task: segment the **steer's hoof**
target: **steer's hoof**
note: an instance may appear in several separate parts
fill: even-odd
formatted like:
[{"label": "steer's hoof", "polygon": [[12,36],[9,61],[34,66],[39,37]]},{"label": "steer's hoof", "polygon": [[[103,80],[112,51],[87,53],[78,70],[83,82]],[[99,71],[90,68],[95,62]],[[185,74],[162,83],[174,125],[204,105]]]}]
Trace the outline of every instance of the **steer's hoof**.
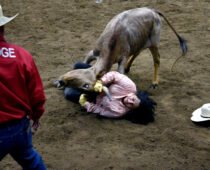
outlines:
[{"label": "steer's hoof", "polygon": [[155,89],[159,88],[158,87],[158,84],[152,84],[151,83],[150,88]]},{"label": "steer's hoof", "polygon": [[53,86],[59,89],[63,89],[64,84],[61,80],[57,80],[53,82]]},{"label": "steer's hoof", "polygon": [[55,80],[53,83],[53,86],[57,88],[57,87],[59,84],[59,80]]},{"label": "steer's hoof", "polygon": [[126,68],[128,69],[125,69],[125,73],[128,73],[130,70],[130,68]]}]

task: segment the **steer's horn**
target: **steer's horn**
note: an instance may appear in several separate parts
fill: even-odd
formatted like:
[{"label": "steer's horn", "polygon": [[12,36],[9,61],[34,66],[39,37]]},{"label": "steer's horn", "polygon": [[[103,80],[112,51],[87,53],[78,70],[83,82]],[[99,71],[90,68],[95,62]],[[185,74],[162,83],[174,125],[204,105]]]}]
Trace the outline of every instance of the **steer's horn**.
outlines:
[{"label": "steer's horn", "polygon": [[111,96],[109,90],[106,86],[103,86],[103,90],[109,99],[111,101],[112,101]]}]

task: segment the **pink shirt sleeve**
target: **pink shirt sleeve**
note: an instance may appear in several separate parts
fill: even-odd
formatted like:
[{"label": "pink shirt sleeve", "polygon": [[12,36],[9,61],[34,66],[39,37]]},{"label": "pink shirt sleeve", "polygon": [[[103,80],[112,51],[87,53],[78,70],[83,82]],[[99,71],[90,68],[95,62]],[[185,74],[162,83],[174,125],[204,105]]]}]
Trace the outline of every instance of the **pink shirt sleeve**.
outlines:
[{"label": "pink shirt sleeve", "polygon": [[136,86],[134,82],[125,75],[119,73],[115,71],[111,71],[107,73],[101,78],[102,83],[105,85],[109,85],[109,89],[112,99],[112,101],[109,100],[106,95],[103,94],[103,93],[97,96],[96,104],[88,102],[85,103],[84,107],[86,108],[87,112],[90,112],[98,114],[105,117],[113,118],[117,118],[122,116],[128,112],[130,110],[122,103],[122,99],[126,96],[131,93],[136,93]]},{"label": "pink shirt sleeve", "polygon": [[120,107],[116,108],[112,107],[114,109],[110,109],[110,107],[105,107],[104,109],[104,107],[97,104],[92,103],[88,102],[86,102],[84,106],[87,111],[88,112],[95,113],[105,117],[112,118],[118,118],[122,116],[126,113],[126,111],[125,107]]},{"label": "pink shirt sleeve", "polygon": [[114,71],[113,71],[106,73],[101,79],[102,83],[105,85],[109,84],[110,85],[109,88],[111,95],[124,97],[128,95],[130,93],[136,93],[137,90],[136,87],[135,83],[128,77],[126,75],[120,74],[121,73]]},{"label": "pink shirt sleeve", "polygon": [[111,71],[105,74],[104,75],[101,79],[101,80],[104,85],[114,83],[117,77],[118,79],[119,75],[121,74],[115,71]]},{"label": "pink shirt sleeve", "polygon": [[103,110],[98,106],[96,105],[98,104],[91,103],[87,101],[86,103],[85,101],[84,108],[88,111],[86,112],[98,113],[98,114]]}]

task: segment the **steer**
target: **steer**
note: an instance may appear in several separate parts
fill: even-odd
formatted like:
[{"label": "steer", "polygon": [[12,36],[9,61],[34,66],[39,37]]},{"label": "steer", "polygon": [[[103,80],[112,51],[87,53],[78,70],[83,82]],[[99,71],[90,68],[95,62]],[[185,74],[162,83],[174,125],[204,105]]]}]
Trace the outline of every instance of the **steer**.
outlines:
[{"label": "steer", "polygon": [[185,40],[181,38],[166,18],[162,13],[152,8],[148,7],[138,8],[125,11],[115,16],[107,25],[104,31],[100,36],[94,49],[89,52],[84,61],[85,63],[89,63],[94,60],[97,59],[95,63],[91,68],[87,69],[83,69],[75,70],[68,72],[60,77],[59,79],[61,83],[58,86],[64,85],[65,86],[79,89],[88,91],[92,91],[95,83],[97,79],[110,70],[113,64],[118,63],[118,67],[117,71],[121,73],[128,73],[132,64],[132,63],[142,50],[149,48],[152,54],[154,63],[154,72],[153,81],[151,87],[156,89],[158,86],[158,70],[160,63],[160,57],[158,48],[161,29],[161,25],[162,25],[160,16],[164,18],[164,19],[173,31],[179,40],[183,56],[187,51],[187,45]]}]

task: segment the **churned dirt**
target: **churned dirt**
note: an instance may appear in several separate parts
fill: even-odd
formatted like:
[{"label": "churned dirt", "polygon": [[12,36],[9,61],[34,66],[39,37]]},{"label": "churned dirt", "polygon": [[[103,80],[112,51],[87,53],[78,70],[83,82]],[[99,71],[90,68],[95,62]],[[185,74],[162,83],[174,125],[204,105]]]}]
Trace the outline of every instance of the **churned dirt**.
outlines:
[{"label": "churned dirt", "polygon": [[[53,170],[107,170],[111,169],[118,170],[158,169],[162,170],[171,169],[205,170],[210,169],[210,129],[208,125],[193,124],[190,119],[192,112],[205,103],[210,103],[210,7],[209,0],[128,0],[105,0],[100,5],[93,0],[1,0],[5,16],[12,16],[19,12],[18,18],[6,25],[6,36],[7,41],[23,47],[33,55],[43,81],[45,93],[47,98],[45,106],[46,110],[41,120],[41,127],[34,134],[33,139],[34,147],[41,155],[48,169]],[[159,87],[155,90],[150,89],[153,73],[153,61],[149,50],[143,51],[136,59],[128,75],[136,84],[139,90],[147,90],[151,93],[153,98],[157,103],[155,122],[146,125],[137,125],[125,120],[98,119],[95,115],[85,113],[80,106],[65,99],[62,91],[53,87],[52,83],[62,74],[72,69],[73,64],[77,61],[82,61],[86,55],[94,46],[98,37],[105,27],[109,20],[117,14],[125,10],[146,6],[151,6],[161,11],[173,25],[179,34],[187,40],[189,50],[186,56],[178,61],[174,68],[174,72],[170,72],[171,65],[181,54],[178,40],[164,20],[160,42],[160,49],[161,61],[159,73]],[[22,168],[8,155],[0,163],[0,170],[18,170]]]}]

